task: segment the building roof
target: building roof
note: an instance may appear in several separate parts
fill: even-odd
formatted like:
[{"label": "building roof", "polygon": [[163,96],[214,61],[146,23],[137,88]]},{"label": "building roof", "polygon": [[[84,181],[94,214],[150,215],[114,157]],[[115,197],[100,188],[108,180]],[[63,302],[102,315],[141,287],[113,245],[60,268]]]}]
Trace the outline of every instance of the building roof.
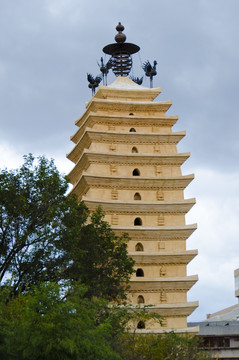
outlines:
[{"label": "building roof", "polygon": [[188,326],[191,327],[199,326],[200,330],[198,334],[200,336],[223,336],[228,335],[226,336],[234,335],[238,335],[239,337],[239,321],[206,321],[202,322],[196,322],[188,323]]},{"label": "building roof", "polygon": [[207,321],[233,321],[238,319],[239,317],[239,304],[236,304],[236,305],[226,308],[214,313],[210,314],[207,315]]}]

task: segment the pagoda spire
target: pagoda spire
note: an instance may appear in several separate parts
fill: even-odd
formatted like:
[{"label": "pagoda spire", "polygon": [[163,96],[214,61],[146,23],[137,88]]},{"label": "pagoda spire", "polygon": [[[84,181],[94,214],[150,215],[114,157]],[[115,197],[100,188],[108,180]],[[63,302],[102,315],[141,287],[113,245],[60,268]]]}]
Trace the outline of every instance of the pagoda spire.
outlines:
[{"label": "pagoda spire", "polygon": [[116,76],[128,76],[131,70],[132,66],[132,60],[131,55],[138,52],[140,49],[140,47],[134,44],[125,42],[126,40],[126,36],[123,32],[124,26],[119,22],[115,29],[119,32],[115,37],[116,43],[110,44],[103,48],[103,52],[106,54],[111,55],[112,70]]}]

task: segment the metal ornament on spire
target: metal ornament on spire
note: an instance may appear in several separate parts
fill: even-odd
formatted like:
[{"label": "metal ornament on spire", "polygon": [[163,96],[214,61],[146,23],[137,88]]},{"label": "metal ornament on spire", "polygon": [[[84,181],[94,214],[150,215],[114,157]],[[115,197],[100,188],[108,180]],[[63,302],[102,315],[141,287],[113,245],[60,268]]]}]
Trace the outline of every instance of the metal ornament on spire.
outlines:
[{"label": "metal ornament on spire", "polygon": [[143,63],[142,68],[145,72],[145,75],[149,77],[150,77],[150,88],[154,87],[153,86],[153,77],[158,74],[157,73],[156,69],[157,61],[155,60],[153,64],[155,65],[152,66],[148,60],[147,61]]},{"label": "metal ornament on spire", "polygon": [[100,68],[100,70],[102,74],[103,81],[103,85],[106,85],[107,87],[107,74],[109,73],[109,69],[113,68],[112,67],[112,64],[111,59],[105,64],[104,65],[103,58],[102,56],[101,58],[101,64],[98,63],[98,65]]},{"label": "metal ornament on spire", "polygon": [[115,37],[116,43],[110,44],[103,48],[103,52],[106,54],[111,55],[112,70],[116,76],[128,76],[132,67],[132,60],[131,55],[138,52],[140,49],[140,47],[134,44],[130,43],[126,43],[126,36],[123,32],[124,26],[119,22],[115,29],[119,32]]}]

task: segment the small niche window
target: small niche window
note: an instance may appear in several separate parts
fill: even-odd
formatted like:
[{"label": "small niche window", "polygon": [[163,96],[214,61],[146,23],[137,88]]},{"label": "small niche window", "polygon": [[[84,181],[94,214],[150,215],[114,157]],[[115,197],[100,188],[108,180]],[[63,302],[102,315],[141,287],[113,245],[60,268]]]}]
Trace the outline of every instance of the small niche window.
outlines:
[{"label": "small niche window", "polygon": [[138,153],[138,151],[137,147],[133,147],[131,151],[133,153]]},{"label": "small niche window", "polygon": [[132,128],[128,131],[132,132],[136,132],[135,128]]},{"label": "small niche window", "polygon": [[141,243],[137,243],[135,247],[135,250],[138,251],[144,251],[143,245]]},{"label": "small niche window", "polygon": [[144,272],[142,268],[138,268],[136,272],[136,277],[144,277]]},{"label": "small niche window", "polygon": [[134,195],[134,200],[141,200],[141,196],[137,191]]},{"label": "small niche window", "polygon": [[137,168],[133,170],[132,175],[135,176],[140,176],[140,173],[139,168],[138,170]]},{"label": "small niche window", "polygon": [[130,116],[133,116],[135,114],[133,113],[129,113]]},{"label": "small niche window", "polygon": [[144,298],[141,294],[139,297],[138,295],[137,302],[139,304],[144,304],[145,302]]},{"label": "small niche window", "polygon": [[145,329],[145,322],[143,321],[139,321],[139,323],[137,325],[137,329]]},{"label": "small niche window", "polygon": [[142,219],[138,217],[136,218],[135,218],[134,222],[134,226],[142,226]]}]

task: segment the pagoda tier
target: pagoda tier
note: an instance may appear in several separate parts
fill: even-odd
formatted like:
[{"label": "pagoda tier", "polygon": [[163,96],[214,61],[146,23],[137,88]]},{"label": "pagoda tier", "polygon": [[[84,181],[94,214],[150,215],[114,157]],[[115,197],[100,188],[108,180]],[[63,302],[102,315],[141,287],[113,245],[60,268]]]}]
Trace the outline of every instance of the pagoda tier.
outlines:
[{"label": "pagoda tier", "polygon": [[[112,151],[124,152],[128,153],[132,148],[132,146],[142,145],[148,145],[144,148],[153,154],[156,149],[158,152],[162,151],[162,147],[164,147],[164,152],[169,152],[166,150],[170,149],[172,152],[171,144],[176,144],[185,136],[185,132],[171,133],[173,134],[163,133],[156,134],[154,133],[150,134],[144,133],[135,133],[123,132],[119,134],[115,132],[111,131],[94,131],[90,129],[86,129],[82,136],[79,140],[77,144],[74,148],[68,155],[69,159],[74,162],[79,158],[84,150],[85,149],[97,150],[98,143],[105,144],[105,150],[109,152],[109,144],[114,143],[114,146],[118,148],[112,149]],[[151,147],[148,146],[151,144]],[[176,146],[175,151],[176,153]]]},{"label": "pagoda tier", "polygon": [[151,116],[149,119],[148,115],[127,114],[123,115],[119,114],[116,115],[112,114],[112,116],[108,114],[98,114],[93,112],[89,112],[81,118],[76,121],[76,125],[80,127],[76,133],[70,138],[76,145],[87,128],[93,128],[96,130],[98,129],[106,131],[117,131],[122,129],[122,126],[128,127],[131,123],[138,127],[137,132],[141,132],[139,133],[150,131],[154,129],[155,132],[163,132],[167,131],[170,132],[171,127],[177,122],[178,118],[177,116]]},{"label": "pagoda tier", "polygon": [[[143,247],[144,252],[149,252],[149,251],[153,253],[158,252],[158,256],[162,255],[166,252],[177,255],[179,251],[186,251],[186,240],[196,229],[196,224],[193,225],[175,226],[163,226],[147,227],[141,226],[137,228],[133,227],[112,226],[115,233],[118,237],[121,233],[128,233],[131,239],[129,243],[129,253],[134,253],[140,243]],[[139,255],[142,253],[138,251]]]},{"label": "pagoda tier", "polygon": [[71,183],[75,185],[74,192],[80,198],[88,192],[89,190],[94,191],[93,189],[104,189],[108,191],[104,194],[107,198],[111,198],[111,190],[117,187],[119,191],[131,190],[135,190],[136,185],[137,189],[143,191],[148,190],[155,191],[155,200],[157,197],[157,192],[159,188],[163,193],[165,201],[173,191],[180,190],[184,190],[188,185],[195,177],[191,174],[192,175],[173,177],[153,177],[149,183],[147,177],[143,178],[143,177],[132,178],[132,176],[128,177],[112,176],[111,175],[105,176],[97,176],[83,172],[79,180],[77,182],[77,178],[71,178]]},{"label": "pagoda tier", "polygon": [[177,176],[181,175],[180,166],[188,159],[190,155],[189,153],[173,154],[139,154],[141,153],[134,154],[99,152],[93,152],[87,149],[85,150],[73,169],[68,175],[73,184],[74,184],[85,170],[89,174],[93,174],[97,171],[97,176],[102,175],[113,175],[130,176],[135,168],[140,168],[140,176],[151,178],[158,177],[159,175],[164,176]]},{"label": "pagoda tier", "polygon": [[100,87],[94,97],[94,98],[107,99],[107,98],[119,100],[124,100],[128,101],[130,99],[131,101],[136,100],[137,102],[140,101],[153,101],[161,92],[161,88],[146,88],[142,86],[140,87],[136,84],[131,82],[130,85],[130,89],[129,86],[129,82],[124,80],[122,81],[121,82],[121,89],[124,90],[120,92],[117,90],[119,89],[114,86],[114,83],[109,85],[106,87]]},{"label": "pagoda tier", "polygon": [[[191,333],[198,332],[198,328],[187,329],[184,319],[192,313],[194,309],[198,306],[198,302],[196,301],[194,302],[189,302],[177,304],[178,303],[166,304],[160,304],[155,306],[153,305],[148,308],[148,311],[151,312],[157,313],[163,317],[163,326],[167,325],[170,328],[174,328],[175,321],[182,326],[173,331],[180,332],[189,332]],[[159,333],[163,331],[158,328],[155,323],[151,323],[151,327],[150,332],[155,332]],[[145,328],[142,332],[148,332]],[[140,332],[140,330],[137,331]]]},{"label": "pagoda tier", "polygon": [[193,179],[193,175],[182,176],[181,165],[189,158],[190,153],[177,153],[177,144],[185,136],[185,132],[172,132],[172,126],[177,122],[178,116],[166,116],[165,112],[171,107],[171,101],[161,102],[154,101],[161,89],[149,89],[136,84],[126,77],[118,77],[110,86],[101,86],[86,106],[86,112],[75,122],[79,129],[70,139],[76,144],[67,157],[76,164],[68,176],[73,186],[72,193],[76,194],[79,200],[83,200],[91,212],[101,205],[105,213],[105,220],[110,223],[116,235],[127,232],[130,237],[128,249],[130,255],[135,261],[135,272],[131,278],[127,301],[134,306],[140,304],[153,305],[151,309],[163,316],[163,323],[147,322],[144,329],[137,330],[144,333],[171,330],[179,332],[194,332],[198,329],[187,329],[187,317],[198,306],[197,302],[187,302],[187,293],[197,280],[197,276],[187,276],[186,266],[197,254],[196,250],[186,250],[186,241],[196,228],[196,225],[185,225],[185,215],[195,203],[195,199],[184,199],[183,191]]}]

